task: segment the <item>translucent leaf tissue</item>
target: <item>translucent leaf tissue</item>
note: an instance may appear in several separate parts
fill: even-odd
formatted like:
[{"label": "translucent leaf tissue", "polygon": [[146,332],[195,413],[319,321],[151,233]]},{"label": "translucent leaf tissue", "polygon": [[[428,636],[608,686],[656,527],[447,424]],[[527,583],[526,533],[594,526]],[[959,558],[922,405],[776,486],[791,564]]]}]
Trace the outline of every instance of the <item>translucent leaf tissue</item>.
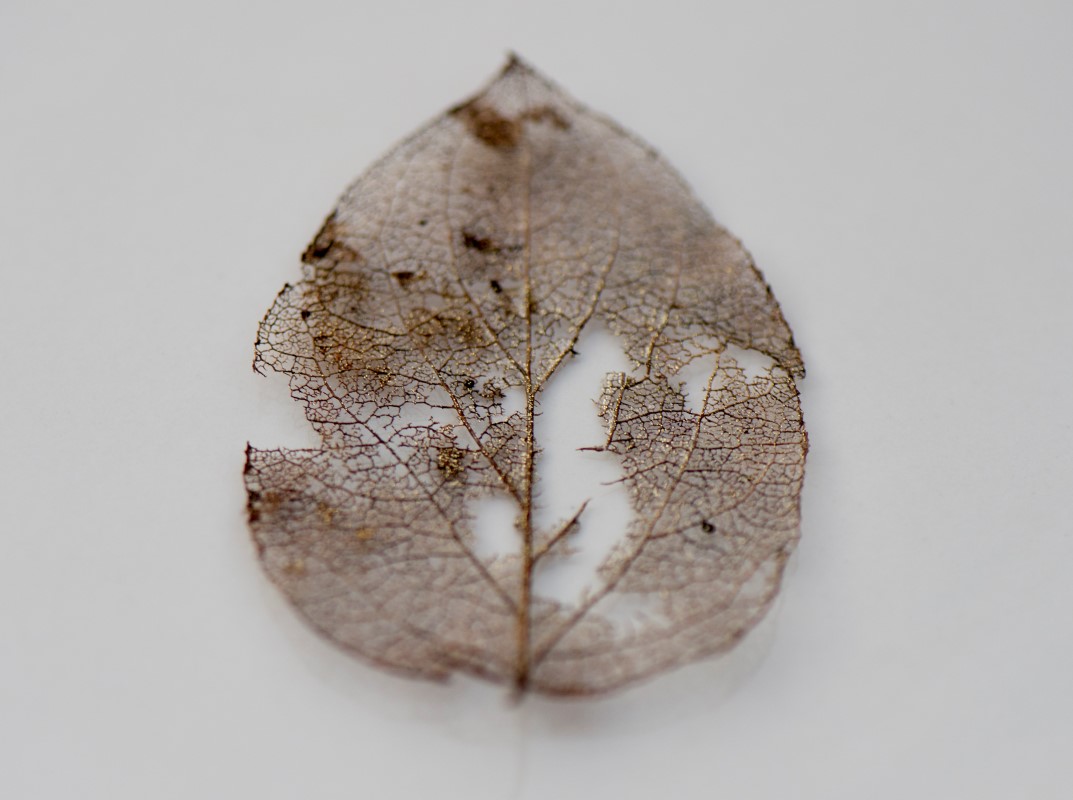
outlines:
[{"label": "translucent leaf tissue", "polygon": [[[528,691],[557,695],[601,694],[731,647],[768,612],[799,534],[799,501],[807,443],[795,381],[804,375],[802,360],[777,302],[740,242],[712,219],[679,176],[645,143],[585,108],[515,57],[489,86],[402,142],[347,190],[303,255],[302,280],[283,289],[260,325],[254,367],[282,372],[322,441],[319,449],[249,449],[245,474],[252,534],[266,574],[311,625],[341,647],[388,669],[435,680],[459,671]],[[584,504],[553,525],[540,522],[542,447],[537,435],[543,392],[573,355],[584,330],[599,325],[617,339],[630,368],[606,373],[601,391],[577,399],[577,413],[597,417],[605,435],[588,446],[616,462],[632,513],[585,590],[570,600],[541,593],[537,578],[551,563],[574,557],[571,544],[586,527],[603,524]],[[489,497],[511,503],[510,549],[489,555],[475,546],[475,508]],[[703,379],[691,390],[684,377],[700,364]],[[745,357],[760,358],[760,370],[744,369]]]}]

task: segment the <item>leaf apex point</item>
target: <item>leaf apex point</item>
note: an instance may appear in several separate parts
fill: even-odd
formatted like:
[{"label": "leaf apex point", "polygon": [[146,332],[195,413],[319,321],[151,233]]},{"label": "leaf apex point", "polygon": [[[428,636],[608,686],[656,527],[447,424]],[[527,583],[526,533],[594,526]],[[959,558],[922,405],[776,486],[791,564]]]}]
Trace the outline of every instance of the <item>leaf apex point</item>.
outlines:
[{"label": "leaf apex point", "polygon": [[507,61],[501,73],[506,74],[512,71],[518,71],[533,72],[532,67],[520,57],[516,51],[512,50],[507,50]]}]

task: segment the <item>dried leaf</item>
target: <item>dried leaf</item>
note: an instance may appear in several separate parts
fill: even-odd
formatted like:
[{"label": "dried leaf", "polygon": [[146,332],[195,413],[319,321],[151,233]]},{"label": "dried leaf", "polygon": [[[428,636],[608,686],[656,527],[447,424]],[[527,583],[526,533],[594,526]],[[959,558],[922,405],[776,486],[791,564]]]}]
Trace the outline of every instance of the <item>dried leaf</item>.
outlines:
[{"label": "dried leaf", "polygon": [[[440,680],[456,670],[549,694],[593,694],[617,688],[674,666],[729,648],[767,612],[798,534],[800,489],[807,443],[795,383],[804,367],[776,301],[739,241],[713,221],[676,173],[645,144],[581,106],[514,57],[491,85],[400,144],[347,191],[303,256],[303,281],[284,288],[260,326],[255,363],[289,375],[291,392],[323,440],[319,450],[249,450],[246,472],[252,533],[268,576],[313,626],[341,646],[389,669]],[[594,402],[607,434],[601,449],[620,462],[634,516],[587,592],[575,603],[538,596],[532,582],[580,527],[601,524],[580,509],[573,519],[545,530],[534,522],[542,457],[533,429],[542,394],[590,322],[614,332],[632,364],[631,372],[608,374],[601,397],[579,399],[579,410]],[[517,510],[518,553],[481,557],[474,548],[474,502],[494,496],[509,498]],[[687,404],[682,371],[701,357],[712,359],[701,401]],[[767,355],[772,365],[758,375],[747,375],[734,358],[744,350]],[[512,391],[524,398],[520,412],[504,410],[504,396]]]}]

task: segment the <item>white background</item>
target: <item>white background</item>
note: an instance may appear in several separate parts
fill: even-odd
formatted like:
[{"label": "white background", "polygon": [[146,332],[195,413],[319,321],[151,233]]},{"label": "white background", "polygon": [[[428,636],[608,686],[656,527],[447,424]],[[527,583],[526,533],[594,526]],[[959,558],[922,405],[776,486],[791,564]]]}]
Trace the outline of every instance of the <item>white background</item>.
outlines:
[{"label": "white background", "polygon": [[[0,10],[0,457],[0,795],[6,798],[741,798],[1070,797],[1073,738],[1073,511],[1073,319],[1073,7],[1067,2],[511,2],[93,3],[4,2]],[[256,324],[343,187],[396,140],[476,88],[497,70],[512,48],[579,98],[641,134],[682,171],[715,215],[749,245],[780,300],[809,366],[802,393],[811,437],[801,543],[775,614],[727,660],[694,666],[604,701],[507,703],[503,690],[464,680],[445,687],[394,678],[347,658],[306,630],[261,574],[244,526],[243,447],[303,444],[311,438],[281,381],[258,378],[249,370]]]}]

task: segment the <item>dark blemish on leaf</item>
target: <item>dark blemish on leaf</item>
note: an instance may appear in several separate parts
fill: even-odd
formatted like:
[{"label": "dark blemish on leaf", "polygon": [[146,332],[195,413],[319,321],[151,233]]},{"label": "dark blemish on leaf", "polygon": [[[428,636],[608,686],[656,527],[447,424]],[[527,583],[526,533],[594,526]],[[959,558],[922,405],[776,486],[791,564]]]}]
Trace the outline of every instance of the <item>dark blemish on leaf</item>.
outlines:
[{"label": "dark blemish on leaf", "polygon": [[393,276],[399,284],[401,286],[405,288],[417,275],[415,272],[406,270],[404,271],[400,271],[393,273]]},{"label": "dark blemish on leaf", "polygon": [[437,458],[437,465],[446,480],[451,481],[456,480],[461,474],[463,470],[463,451],[455,447],[449,447],[438,450]]},{"label": "dark blemish on leaf", "polygon": [[[248,494],[247,508],[248,516],[249,523],[257,522],[260,518],[260,510],[257,506],[261,498],[260,492],[255,490],[249,490]],[[246,473],[252,472],[252,468],[247,461],[247,466]]]},{"label": "dark blemish on leaf", "polygon": [[301,309],[300,315],[303,320],[307,320],[311,317],[311,312],[307,309]]},{"label": "dark blemish on leaf", "polygon": [[497,294],[501,294],[504,290],[498,280],[492,279],[490,282],[490,286],[493,291]]},{"label": "dark blemish on leaf", "polygon": [[425,219],[421,219],[418,224],[423,227],[427,225],[429,220]]},{"label": "dark blemish on leaf", "polygon": [[465,389],[470,390],[474,389],[476,385],[476,381],[471,378],[466,378],[462,383]]},{"label": "dark blemish on leaf", "polygon": [[361,263],[365,260],[357,250],[339,240],[345,235],[338,224],[335,211],[327,217],[321,229],[302,255],[302,261],[307,264],[331,267],[341,263]]},{"label": "dark blemish on leaf", "polygon": [[714,525],[705,519],[701,523],[701,527],[704,532],[709,534],[714,533],[716,529]]},{"label": "dark blemish on leaf", "polygon": [[461,230],[464,246],[469,249],[475,250],[479,252],[495,253],[499,251],[498,245],[490,238],[481,236],[468,230]]},{"label": "dark blemish on leaf", "polygon": [[462,121],[471,135],[490,147],[498,149],[512,149],[518,142],[522,128],[518,121],[501,115],[497,110],[483,103],[481,97],[452,109],[449,113]]}]

